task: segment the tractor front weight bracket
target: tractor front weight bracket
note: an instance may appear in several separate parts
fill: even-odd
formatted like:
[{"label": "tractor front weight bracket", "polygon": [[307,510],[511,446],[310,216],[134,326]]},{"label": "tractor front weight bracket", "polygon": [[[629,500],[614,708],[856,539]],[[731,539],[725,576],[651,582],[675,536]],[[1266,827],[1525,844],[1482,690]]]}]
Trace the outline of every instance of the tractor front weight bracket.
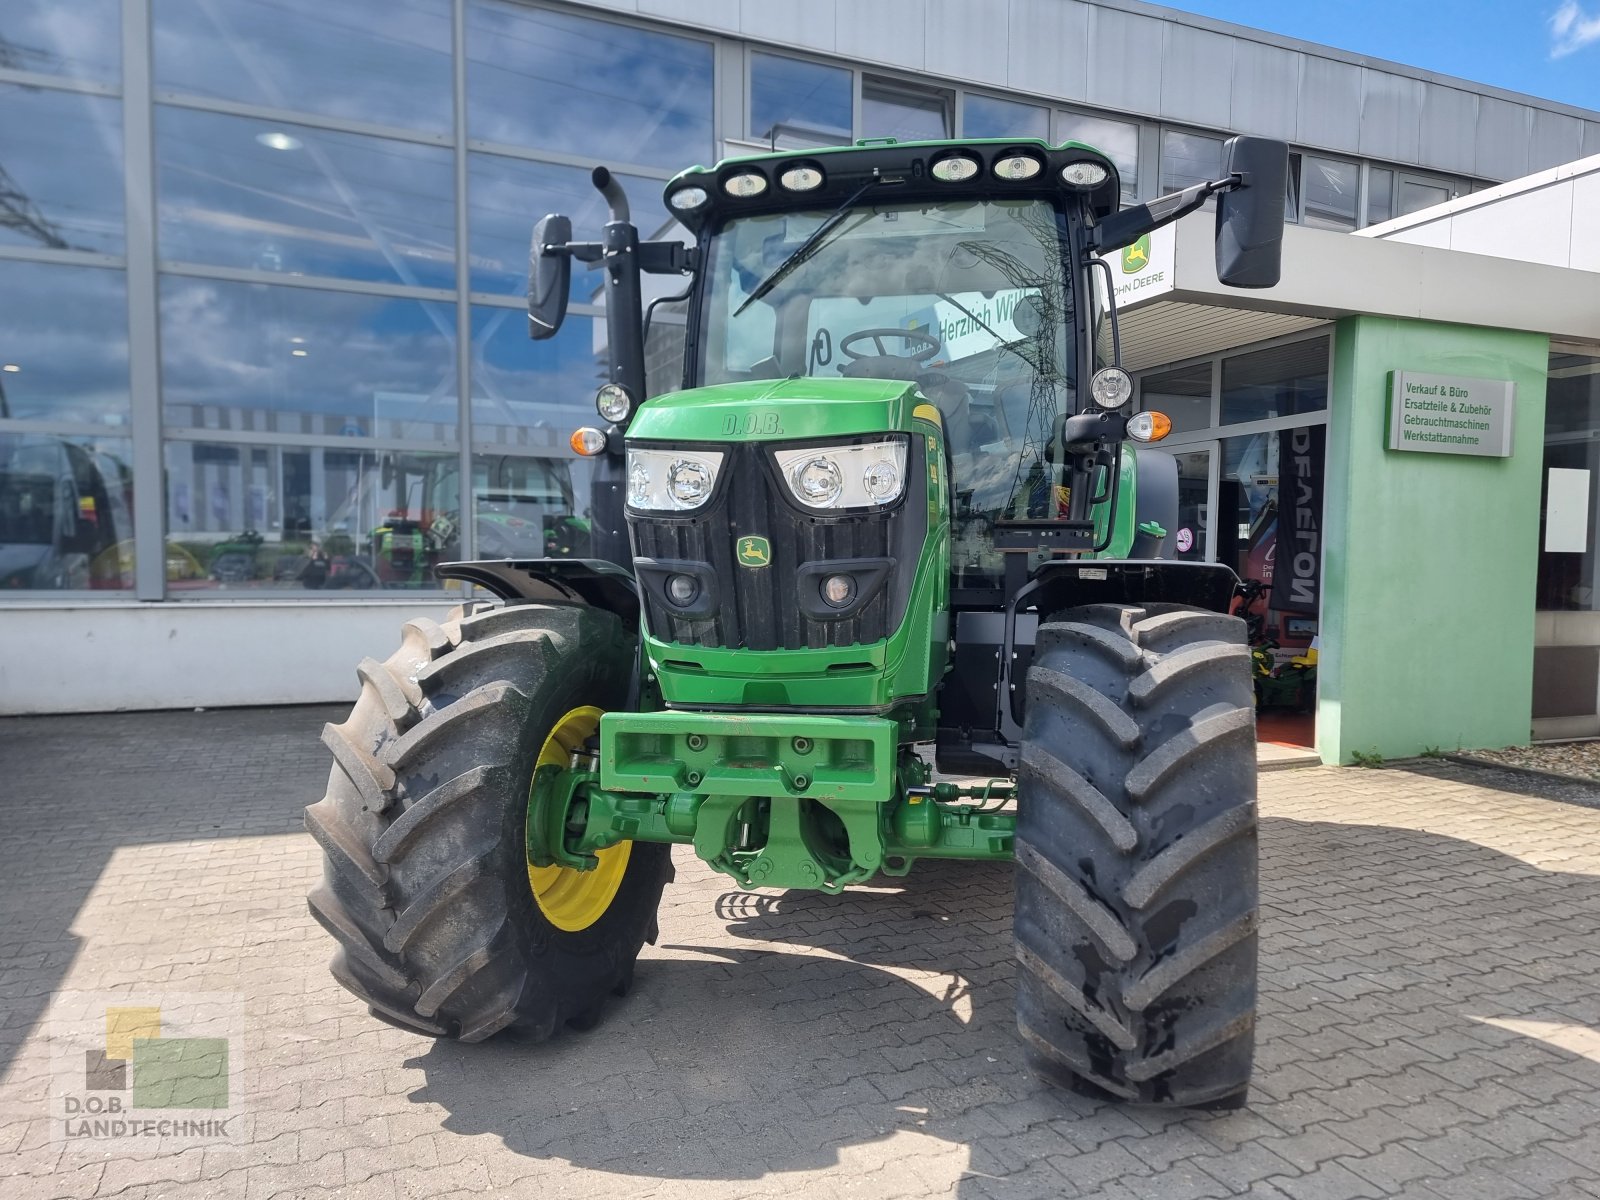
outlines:
[{"label": "tractor front weight bracket", "polygon": [[905,875],[918,858],[1010,859],[1016,813],[1002,808],[1012,795],[1005,782],[969,787],[948,783],[928,784],[924,765],[896,745],[896,723],[881,718],[666,713],[607,713],[601,720],[600,769],[540,767],[529,794],[528,859],[533,865],[593,869],[596,852],[623,841],[691,844],[699,858],[744,886],[836,891],[877,874]]}]

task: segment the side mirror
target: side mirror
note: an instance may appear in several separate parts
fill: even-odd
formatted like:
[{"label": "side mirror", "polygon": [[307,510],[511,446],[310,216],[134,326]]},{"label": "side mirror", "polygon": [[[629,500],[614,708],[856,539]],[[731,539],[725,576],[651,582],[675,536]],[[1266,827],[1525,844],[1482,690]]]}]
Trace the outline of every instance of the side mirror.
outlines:
[{"label": "side mirror", "polygon": [[1224,151],[1224,172],[1243,177],[1242,185],[1219,196],[1216,225],[1216,264],[1218,280],[1227,287],[1264,288],[1276,285],[1280,278],[1289,153],[1284,142],[1263,138],[1240,136],[1227,140]]},{"label": "side mirror", "polygon": [[528,307],[530,337],[536,340],[549,339],[558,331],[566,314],[570,287],[571,261],[569,254],[546,252],[546,247],[563,247],[571,240],[571,220],[564,216],[553,214],[544,217],[534,227],[530,248]]}]

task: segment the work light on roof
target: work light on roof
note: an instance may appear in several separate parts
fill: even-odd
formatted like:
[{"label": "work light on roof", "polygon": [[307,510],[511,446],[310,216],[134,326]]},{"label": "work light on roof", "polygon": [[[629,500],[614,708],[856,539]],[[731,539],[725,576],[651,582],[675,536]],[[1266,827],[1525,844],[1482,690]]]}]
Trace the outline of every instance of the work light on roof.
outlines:
[{"label": "work light on roof", "polygon": [[723,190],[730,196],[746,199],[759,196],[767,190],[768,182],[765,176],[755,171],[744,171],[729,176],[722,183]]},{"label": "work light on roof", "polygon": [[822,170],[810,165],[797,165],[784,170],[779,177],[780,185],[789,191],[802,192],[814,190],[820,187],[824,181]]},{"label": "work light on roof", "polygon": [[693,186],[687,186],[678,189],[671,194],[668,202],[671,208],[680,212],[690,212],[704,205],[710,197],[703,187]]},{"label": "work light on roof", "polygon": [[966,155],[952,155],[941,159],[932,164],[930,171],[934,178],[944,182],[962,182],[973,178],[980,172],[980,164],[976,159]]},{"label": "work light on roof", "polygon": [[1070,186],[1082,188],[1094,188],[1105,182],[1109,176],[1109,171],[1103,164],[1089,160],[1081,160],[1066,164],[1060,171],[1062,180]]},{"label": "work light on roof", "polygon": [[1000,179],[1012,181],[1023,181],[1033,178],[1041,173],[1043,165],[1039,159],[1031,155],[1023,154],[1015,154],[1001,157],[994,162],[993,174]]}]

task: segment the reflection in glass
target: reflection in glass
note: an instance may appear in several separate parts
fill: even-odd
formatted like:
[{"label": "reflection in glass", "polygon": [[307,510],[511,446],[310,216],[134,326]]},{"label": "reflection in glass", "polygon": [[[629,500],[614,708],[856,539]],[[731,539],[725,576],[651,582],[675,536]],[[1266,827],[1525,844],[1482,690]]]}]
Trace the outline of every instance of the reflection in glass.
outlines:
[{"label": "reflection in glass", "polygon": [[71,437],[0,432],[0,593],[13,590],[118,590],[133,586],[131,445],[126,439]]},{"label": "reflection in glass", "polygon": [[1357,228],[1359,172],[1358,164],[1305,155],[1302,161],[1301,183],[1304,200],[1303,224],[1309,227],[1345,231]]},{"label": "reflection in glass", "polygon": [[[605,202],[590,180],[590,169],[547,164],[476,152],[469,157],[468,212],[473,290],[523,296],[527,288],[530,238],[535,223],[547,213],[561,213],[572,219],[574,240],[598,240],[608,218]],[[662,201],[662,183],[658,180],[618,175],[630,203],[631,218],[643,240],[665,236],[670,219]],[[571,299],[578,302],[599,302],[603,272],[573,263]]]},{"label": "reflection in glass", "polygon": [[844,69],[767,54],[751,52],[751,92],[749,134],[752,139],[775,145],[778,149],[849,143],[852,124],[852,73]]},{"label": "reflection in glass", "polygon": [[160,198],[160,246],[163,259],[303,274],[318,274],[423,286],[454,287],[454,186],[452,153],[449,149],[164,106],[157,111],[157,149]]},{"label": "reflection in glass", "polygon": [[1186,561],[1205,561],[1210,520],[1209,483],[1211,450],[1173,451],[1178,467],[1178,523],[1163,547],[1163,555]]},{"label": "reflection in glass", "polygon": [[1370,225],[1388,221],[1393,215],[1394,171],[1385,168],[1369,167],[1366,223]]},{"label": "reflection in glass", "polygon": [[864,77],[862,88],[862,130],[865,137],[895,137],[903,141],[948,139],[953,136],[953,94],[942,90],[922,88],[890,80]]},{"label": "reflection in glass", "polygon": [[115,84],[121,79],[121,0],[6,0],[0,7],[0,66],[16,70],[57,75]]},{"label": "reflection in glass", "polygon": [[1324,410],[1327,405],[1328,338],[1322,337],[1301,340],[1224,359],[1222,370],[1221,424],[1231,424]]},{"label": "reflection in glass", "polygon": [[1202,430],[1211,426],[1211,365],[1209,361],[1145,376],[1140,381],[1140,411],[1160,411],[1171,419],[1173,433]]},{"label": "reflection in glass", "polygon": [[505,454],[480,454],[473,457],[473,500],[477,557],[484,559],[548,557],[586,557],[590,552],[588,461],[571,457],[534,457]]},{"label": "reflection in glass", "polygon": [[455,305],[448,303],[377,297],[314,289],[164,276],[161,289],[163,408],[168,426],[225,430],[234,429],[336,436],[401,438],[445,445],[456,442],[459,425],[454,357]]},{"label": "reflection in glass", "polygon": [[0,419],[47,420],[125,427],[129,413],[128,323],[125,278],[121,270],[10,261],[3,266],[4,285],[0,290]]},{"label": "reflection in glass", "polygon": [[1445,203],[1451,199],[1451,191],[1447,186],[1427,184],[1401,179],[1398,195],[1398,216],[1403,216],[1426,208]]},{"label": "reflection in glass", "polygon": [[116,99],[0,83],[0,189],[0,243],[40,248],[84,250],[120,254],[124,247],[121,105]]},{"label": "reflection in glass", "polygon": [[968,94],[963,103],[963,136],[969,138],[993,138],[1020,137],[1049,139],[1049,112],[1044,108],[983,96]]},{"label": "reflection in glass", "polygon": [[1222,169],[1223,139],[1202,135],[1169,130],[1162,134],[1160,185],[1161,193],[1168,193],[1218,178]]},{"label": "reflection in glass", "polygon": [[573,154],[608,163],[637,163],[676,169],[712,158],[712,47],[706,42],[518,4],[474,0],[467,8],[467,73],[469,134],[474,138]]},{"label": "reflection in glass", "polygon": [[474,448],[511,450],[562,459],[575,459],[567,440],[578,425],[595,423],[594,394],[608,376],[603,320],[570,315],[557,336],[536,343],[528,338],[526,313],[518,309],[474,307],[471,375]]},{"label": "reflection in glass", "polygon": [[1094,117],[1072,112],[1060,112],[1058,116],[1057,137],[1063,141],[1077,141],[1094,147],[1111,159],[1118,169],[1123,197],[1129,199],[1137,195],[1138,173],[1139,128],[1137,124]]},{"label": "reflection in glass", "polygon": [[[1600,554],[1596,554],[1600,509],[1596,506],[1597,482],[1600,478],[1600,357],[1554,350],[1549,356],[1543,470],[1545,495],[1541,507],[1540,551],[1537,576],[1537,606],[1539,610],[1595,611],[1600,608]],[[1562,477],[1570,488],[1575,480],[1588,499],[1587,511],[1569,512],[1567,523],[1552,517],[1549,492],[1553,482],[1552,469],[1586,473]],[[1572,538],[1572,524],[1581,522],[1583,537]],[[1552,532],[1563,549],[1549,549]]]},{"label": "reflection in glass", "polygon": [[258,446],[173,440],[165,444],[168,594],[235,589],[292,588],[332,591],[438,587],[432,567],[459,557],[460,499],[459,456],[453,453],[388,452],[338,445],[303,447]]},{"label": "reflection in glass", "polygon": [[249,0],[154,0],[156,87],[253,104],[448,134],[452,125],[451,0]]}]

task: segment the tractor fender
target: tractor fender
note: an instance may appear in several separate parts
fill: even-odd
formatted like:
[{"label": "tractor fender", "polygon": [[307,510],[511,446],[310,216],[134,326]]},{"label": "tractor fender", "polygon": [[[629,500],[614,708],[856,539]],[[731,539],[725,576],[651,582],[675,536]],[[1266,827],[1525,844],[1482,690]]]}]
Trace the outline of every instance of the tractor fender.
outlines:
[{"label": "tractor fender", "polygon": [[543,558],[451,562],[437,565],[435,573],[440,580],[458,580],[482,587],[504,601],[587,606],[615,613],[631,633],[639,632],[640,604],[636,578],[629,570],[609,561],[597,559]]}]

